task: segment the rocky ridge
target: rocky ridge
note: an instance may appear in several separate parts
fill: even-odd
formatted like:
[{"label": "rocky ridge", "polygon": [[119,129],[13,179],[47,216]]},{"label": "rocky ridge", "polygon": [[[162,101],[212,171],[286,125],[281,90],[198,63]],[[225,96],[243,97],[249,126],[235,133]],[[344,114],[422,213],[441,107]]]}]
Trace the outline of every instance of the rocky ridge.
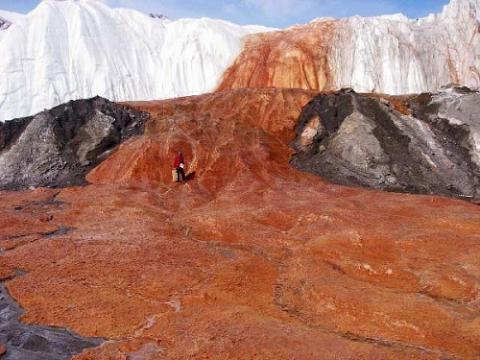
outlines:
[{"label": "rocky ridge", "polygon": [[[292,143],[294,154],[290,162],[299,169],[317,174],[330,181],[349,186],[361,186],[391,191],[452,196],[476,201],[480,200],[479,182],[480,178],[480,124],[476,116],[480,110],[480,93],[469,89],[452,87],[437,93],[395,97],[356,93],[352,90],[320,94],[307,103],[296,122],[296,137]],[[145,103],[145,111],[141,112],[98,98],[89,100],[72,102],[31,117],[8,122],[0,125],[0,188],[9,189],[42,186],[52,187],[77,185],[100,178],[104,181],[118,183],[138,172],[144,178],[135,180],[149,186],[170,180],[170,153],[171,141],[167,138],[160,142],[149,136],[138,137],[121,145],[134,135],[142,134],[146,125],[147,135],[155,125],[158,134],[172,136],[180,130],[174,122],[175,118],[182,117],[181,103],[191,104],[191,98],[162,102],[162,111],[172,117],[164,124],[146,122],[153,101]],[[227,101],[233,95],[249,90],[239,90],[235,92],[221,92],[200,98],[194,107],[202,107],[205,122],[211,121],[212,111],[204,102],[213,104],[211,108],[224,110],[222,117],[233,118],[238,111],[229,109]],[[292,140],[289,126],[282,125],[283,121],[274,124],[267,113],[266,118],[252,118],[250,125],[254,127],[257,120],[266,127],[286,145]],[[207,148],[197,152],[185,140],[178,144],[200,169],[207,168],[218,159],[208,154]],[[254,94],[262,94],[273,104],[279,93],[290,97],[291,91],[274,93],[274,99],[267,90],[255,90]],[[203,129],[215,138],[227,131],[221,123],[215,130]],[[258,105],[248,105],[259,112],[266,101],[261,99]],[[151,164],[150,171],[140,171],[139,165]],[[243,151],[233,145],[243,141],[237,138],[229,151]],[[314,92],[304,91],[304,99],[313,96]],[[270,105],[273,113],[281,110],[281,102],[277,111]],[[223,176],[217,180],[219,184],[224,182]]]}]

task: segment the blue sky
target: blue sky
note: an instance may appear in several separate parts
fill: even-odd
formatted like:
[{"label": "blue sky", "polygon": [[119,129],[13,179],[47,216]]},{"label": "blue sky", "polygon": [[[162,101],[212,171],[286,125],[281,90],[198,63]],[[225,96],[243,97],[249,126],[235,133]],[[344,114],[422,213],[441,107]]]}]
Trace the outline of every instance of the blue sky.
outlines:
[{"label": "blue sky", "polygon": [[[438,12],[449,0],[101,0],[115,7],[130,7],[146,12],[162,13],[174,19],[181,17],[198,17],[205,16],[223,19],[242,24],[258,24],[277,27],[284,27],[298,23],[306,23],[314,18],[323,16],[342,17],[354,15],[367,16],[401,12],[412,18],[422,17],[432,12]],[[38,4],[40,0],[0,0],[0,9],[26,13],[32,9]]]}]

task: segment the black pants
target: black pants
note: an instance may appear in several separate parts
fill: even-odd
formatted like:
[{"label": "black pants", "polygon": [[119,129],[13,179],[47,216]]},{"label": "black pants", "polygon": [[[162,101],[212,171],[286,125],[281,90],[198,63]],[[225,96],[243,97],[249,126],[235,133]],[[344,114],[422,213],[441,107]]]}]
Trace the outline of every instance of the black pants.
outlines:
[{"label": "black pants", "polygon": [[186,178],[185,173],[183,168],[179,167],[175,170],[177,170],[178,181],[185,181]]}]

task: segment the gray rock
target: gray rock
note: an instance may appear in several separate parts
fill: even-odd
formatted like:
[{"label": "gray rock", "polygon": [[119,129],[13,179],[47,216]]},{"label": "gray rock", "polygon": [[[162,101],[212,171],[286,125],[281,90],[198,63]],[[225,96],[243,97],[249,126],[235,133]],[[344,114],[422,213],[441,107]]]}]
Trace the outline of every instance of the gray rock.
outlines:
[{"label": "gray rock", "polygon": [[0,123],[0,189],[17,189],[33,187],[60,187],[84,184],[87,173],[105,159],[115,147],[130,137],[143,132],[143,128],[148,115],[111,102],[101,98],[97,97],[89,100],[72,101],[31,117]]},{"label": "gray rock", "polygon": [[296,138],[292,145],[296,152],[292,159],[292,164],[301,170],[314,173],[336,183],[352,186],[361,186],[393,191],[427,194],[437,194],[478,200],[480,196],[480,93],[464,88],[447,88],[436,94],[423,94],[406,99],[413,115],[403,115],[383,100],[349,91],[318,95],[303,110],[296,128]]},{"label": "gray rock", "polygon": [[5,30],[9,28],[12,24],[12,23],[1,17],[0,18],[0,30]]}]

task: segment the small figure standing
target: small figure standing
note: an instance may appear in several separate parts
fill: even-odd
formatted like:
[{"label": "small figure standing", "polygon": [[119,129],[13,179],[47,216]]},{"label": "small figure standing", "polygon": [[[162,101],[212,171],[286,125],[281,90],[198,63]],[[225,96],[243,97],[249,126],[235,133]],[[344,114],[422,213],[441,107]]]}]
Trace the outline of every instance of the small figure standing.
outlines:
[{"label": "small figure standing", "polygon": [[185,171],[185,165],[184,158],[182,152],[178,152],[174,159],[173,168],[176,173],[176,180],[174,177],[174,181],[178,182],[182,182],[186,180]]}]

